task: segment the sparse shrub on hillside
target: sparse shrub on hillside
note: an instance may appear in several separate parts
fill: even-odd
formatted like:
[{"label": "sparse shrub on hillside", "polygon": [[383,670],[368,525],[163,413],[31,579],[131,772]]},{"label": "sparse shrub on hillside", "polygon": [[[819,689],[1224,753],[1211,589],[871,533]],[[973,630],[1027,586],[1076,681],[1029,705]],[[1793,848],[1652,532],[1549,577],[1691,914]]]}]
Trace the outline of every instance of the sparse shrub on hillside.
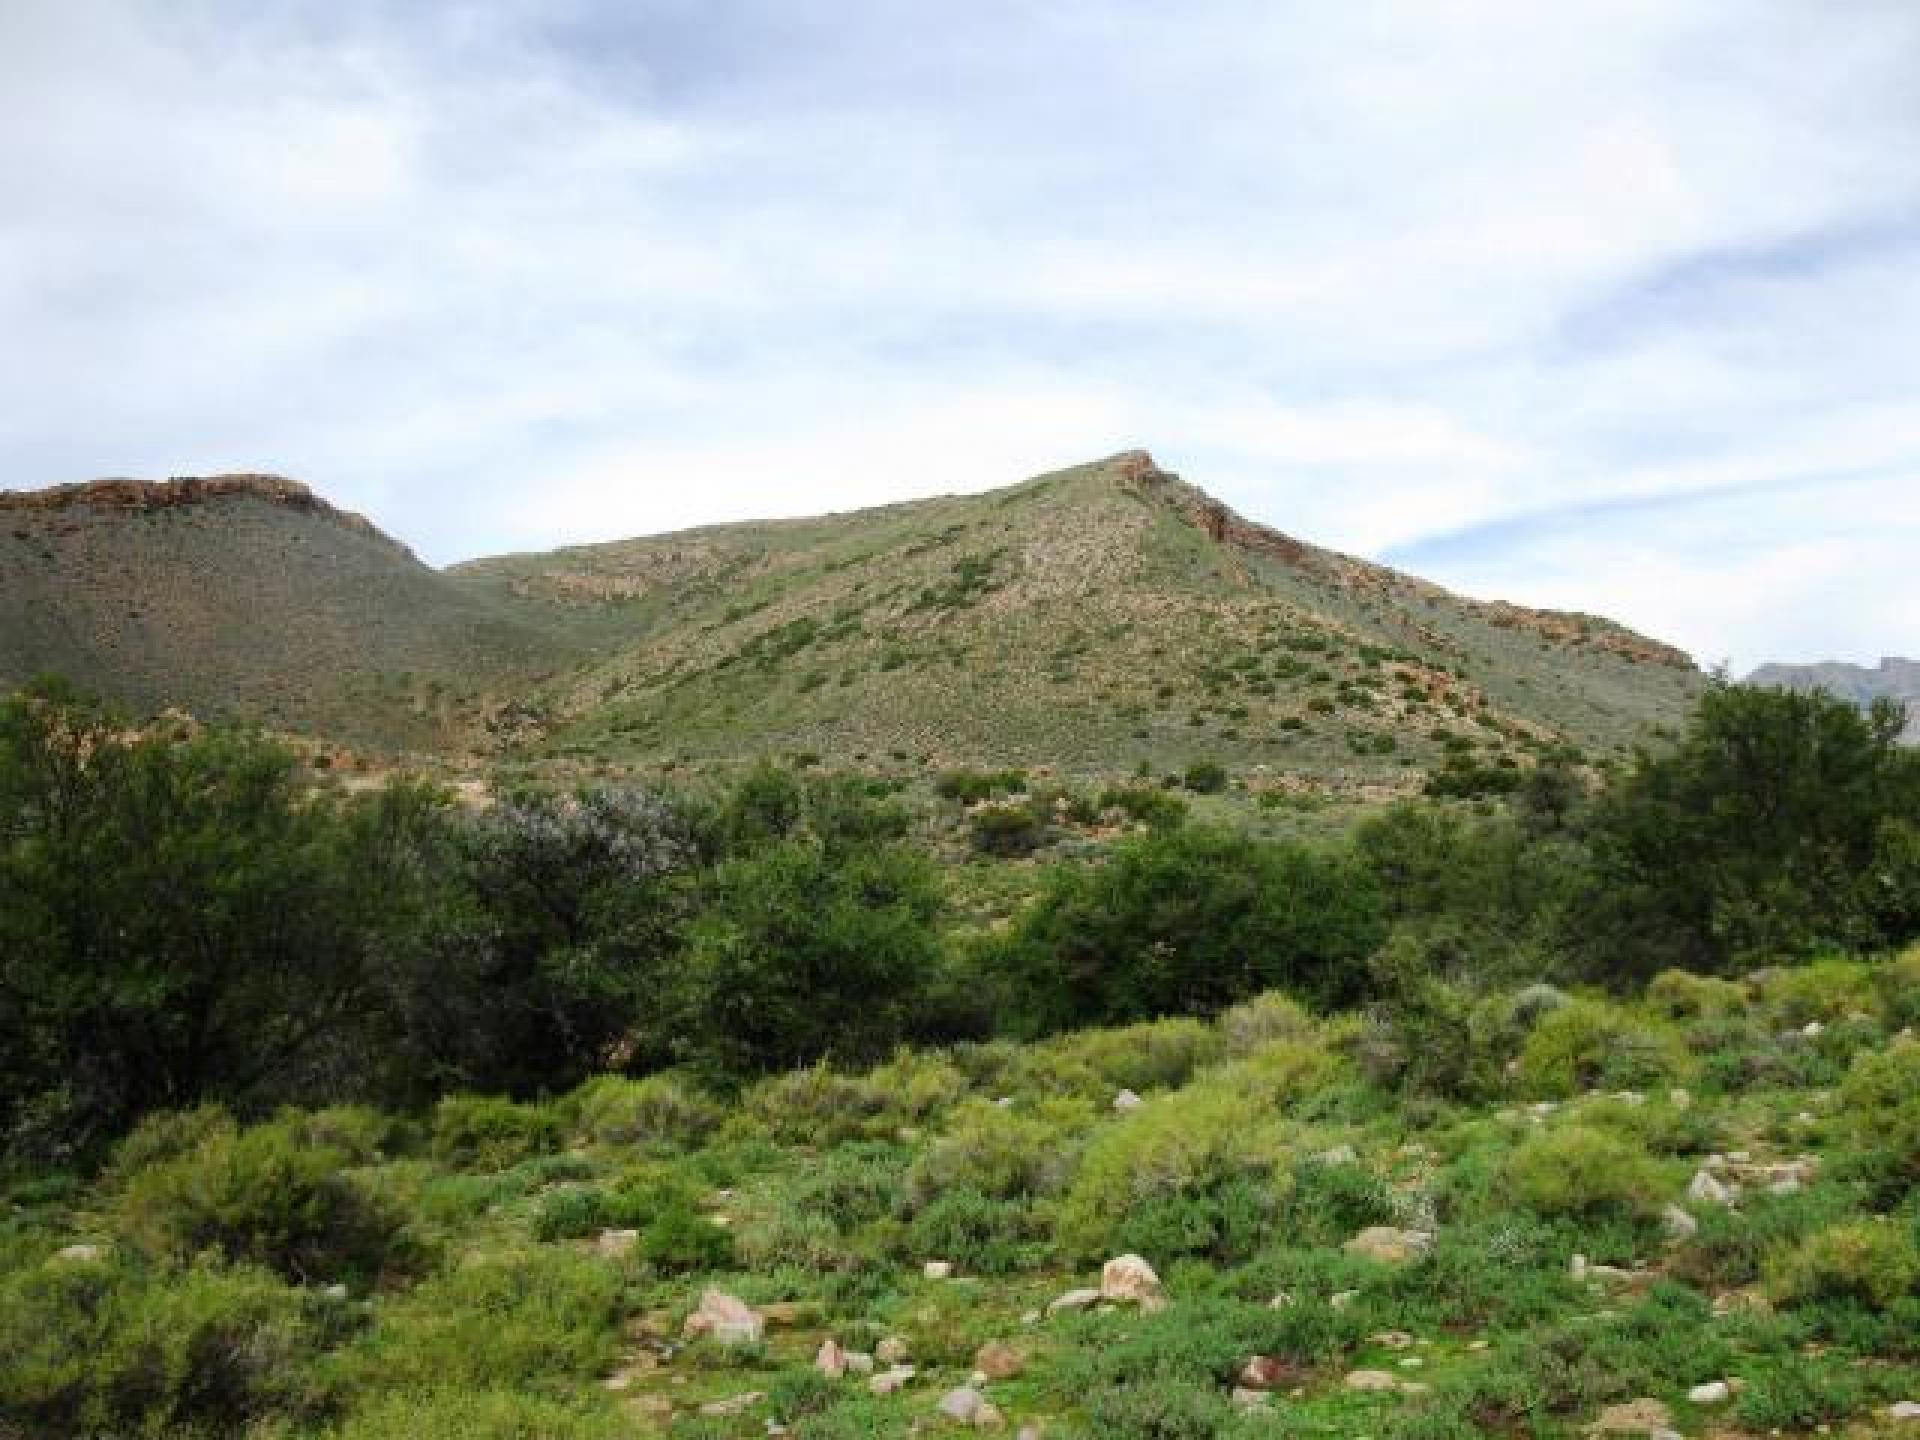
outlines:
[{"label": "sparse shrub on hillside", "polygon": [[138,1172],[129,1180],[119,1205],[123,1223],[134,1240],[152,1253],[183,1260],[206,1251],[217,1251],[232,1262],[261,1265],[297,1282],[369,1281],[397,1258],[401,1218],[385,1200],[342,1171],[346,1158],[339,1150],[302,1144],[284,1125],[275,1124],[242,1131],[216,1130],[187,1152]]},{"label": "sparse shrub on hillside", "polygon": [[1102,812],[1116,811],[1137,823],[1155,829],[1171,828],[1184,822],[1188,807],[1184,801],[1162,789],[1138,784],[1109,788],[1101,792],[1097,803]]},{"label": "sparse shrub on hillside", "polygon": [[1700,976],[1679,970],[1667,970],[1656,976],[1647,987],[1646,1000],[1659,1012],[1674,1021],[1720,1021],[1739,1014],[1750,1002],[1747,987],[1739,982],[1707,976]]},{"label": "sparse shrub on hillside", "polygon": [[1128,1247],[1127,1241],[1147,1242],[1143,1252],[1161,1264],[1180,1254],[1244,1257],[1257,1244],[1285,1182],[1285,1149],[1267,1111],[1242,1095],[1210,1085],[1199,1085],[1161,1098],[1100,1130],[1091,1142],[1056,1216],[1056,1237],[1066,1252],[1089,1261]]},{"label": "sparse shrub on hillside", "polygon": [[615,1076],[601,1076],[585,1084],[562,1104],[577,1116],[575,1123],[581,1135],[599,1144],[637,1147],[649,1151],[667,1151],[696,1145],[716,1128],[722,1116],[721,1107],[685,1077],[663,1072],[637,1081]]},{"label": "sparse shrub on hillside", "polygon": [[1685,1072],[1685,1056],[1674,1036],[1652,1022],[1597,1000],[1578,1000],[1543,1016],[1527,1038],[1519,1056],[1518,1079],[1525,1093],[1536,1097],[1560,1098],[1593,1088],[1639,1088],[1678,1080]]},{"label": "sparse shrub on hillside", "polygon": [[345,1307],[289,1288],[263,1271],[199,1263],[177,1271],[110,1261],[34,1266],[0,1280],[0,1430],[26,1437],[239,1434],[253,1420],[268,1416],[319,1417],[330,1397],[314,1366],[323,1351],[343,1337],[351,1321]]},{"label": "sparse shrub on hillside", "polygon": [[547,1399],[504,1390],[449,1388],[380,1396],[353,1410],[332,1435],[332,1440],[462,1440],[623,1440],[632,1434],[630,1423],[607,1405],[586,1399]]},{"label": "sparse shrub on hillside", "polygon": [[1772,1022],[1782,1028],[1799,1029],[1813,1022],[1828,1026],[1858,1014],[1877,1020],[1881,1011],[1881,997],[1874,968],[1863,963],[1830,957],[1799,966],[1778,968],[1765,972],[1758,985],[1760,1002]]},{"label": "sparse shrub on hillside", "polygon": [[983,854],[1007,857],[1028,855],[1048,844],[1054,838],[1049,816],[1034,800],[978,805],[968,815],[970,841],[975,850]]},{"label": "sparse shrub on hillside", "polygon": [[990,1198],[1007,1199],[1051,1193],[1063,1184],[1073,1169],[1073,1144],[1069,1137],[1086,1125],[1090,1111],[1065,1105],[1038,1112],[984,1102],[968,1102],[951,1113],[945,1132],[924,1150],[908,1174],[906,1187],[910,1205],[922,1208],[940,1194],[953,1189],[972,1189]]},{"label": "sparse shrub on hillside", "polygon": [[558,1117],[547,1107],[513,1102],[498,1097],[450,1096],[440,1101],[433,1111],[430,1144],[434,1157],[448,1167],[477,1170],[504,1170],[532,1156],[551,1153],[561,1146],[563,1135]]},{"label": "sparse shrub on hillside", "polygon": [[1311,1039],[1316,1034],[1316,1022],[1306,1009],[1290,996],[1277,992],[1267,992],[1235,1005],[1221,1013],[1217,1028],[1227,1054],[1236,1058],[1243,1057],[1274,1041]]},{"label": "sparse shrub on hillside", "polygon": [[232,1117],[223,1106],[209,1104],[186,1110],[153,1112],[142,1119],[115,1147],[110,1161],[103,1171],[103,1180],[109,1188],[119,1189],[142,1171],[188,1154],[217,1133],[230,1133],[238,1127]]},{"label": "sparse shrub on hillside", "polygon": [[944,798],[967,804],[973,804],[998,797],[1019,794],[1027,789],[1028,775],[1024,770],[1006,770],[990,772],[957,769],[944,772],[934,782],[935,793]]},{"label": "sparse shrub on hillside", "polygon": [[1182,784],[1188,790],[1197,794],[1218,794],[1226,789],[1229,777],[1225,767],[1217,761],[1199,760],[1188,765],[1182,776]]},{"label": "sparse shrub on hillside", "polygon": [[1660,1184],[1660,1170],[1639,1145],[1613,1132],[1571,1123],[1531,1135],[1509,1156],[1504,1173],[1517,1201],[1540,1215],[1581,1218],[1646,1215],[1656,1210]]},{"label": "sparse shrub on hillside", "polygon": [[1824,1229],[1810,1235],[1770,1266],[1770,1288],[1784,1301],[1807,1303],[1829,1300],[1850,1300],[1881,1309],[1912,1293],[1920,1282],[1920,1251],[1908,1226],[1882,1220],[1858,1219]]},{"label": "sparse shrub on hillside", "polygon": [[1920,1181],[1920,1042],[1909,1038],[1895,1043],[1882,1051],[1858,1054],[1841,1084],[1839,1114],[1841,1127],[1852,1143],[1856,1165],[1878,1178],[1894,1192]]}]

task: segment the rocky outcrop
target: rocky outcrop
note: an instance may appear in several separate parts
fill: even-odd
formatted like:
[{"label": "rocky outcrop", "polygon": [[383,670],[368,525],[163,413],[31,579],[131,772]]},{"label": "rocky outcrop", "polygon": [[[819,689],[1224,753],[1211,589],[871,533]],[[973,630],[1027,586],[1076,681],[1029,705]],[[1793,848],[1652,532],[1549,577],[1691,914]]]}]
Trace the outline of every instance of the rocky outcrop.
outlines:
[{"label": "rocky outcrop", "polygon": [[299,481],[271,474],[237,473],[203,477],[177,477],[163,481],[116,478],[74,483],[34,491],[0,491],[0,511],[56,511],[84,509],[142,513],[199,505],[219,500],[237,498],[254,499],[319,518],[386,545],[413,559],[413,552],[361,515],[337,508]]}]

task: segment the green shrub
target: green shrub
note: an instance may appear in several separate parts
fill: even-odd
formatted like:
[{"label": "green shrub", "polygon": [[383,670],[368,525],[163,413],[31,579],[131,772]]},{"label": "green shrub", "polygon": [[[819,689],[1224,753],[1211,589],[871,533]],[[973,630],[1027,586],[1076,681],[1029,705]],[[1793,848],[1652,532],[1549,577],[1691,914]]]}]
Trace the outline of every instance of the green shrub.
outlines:
[{"label": "green shrub", "polygon": [[1881,1221],[1859,1220],[1835,1225],[1812,1234],[1771,1266],[1771,1288],[1779,1298],[1799,1304],[1828,1300],[1854,1300],[1880,1309],[1913,1292],[1920,1279],[1920,1249],[1904,1226]]},{"label": "green shrub", "polygon": [[1741,983],[1716,977],[1696,975],[1683,970],[1667,970],[1654,977],[1647,987],[1646,998],[1666,1018],[1676,1021],[1718,1020],[1741,1013],[1749,1003],[1747,987]]},{"label": "green shrub", "polygon": [[494,1097],[448,1096],[435,1105],[431,1125],[430,1148],[435,1159],[451,1168],[466,1170],[505,1170],[529,1158],[559,1150],[563,1136],[558,1118],[547,1108]]},{"label": "green shrub", "polygon": [[774,1139],[787,1143],[833,1144],[868,1134],[886,1107],[886,1099],[859,1080],[820,1062],[767,1077],[747,1091],[741,1102],[743,1112],[764,1127]]},{"label": "green shrub", "polygon": [[1798,1029],[1814,1021],[1828,1026],[1856,1013],[1878,1018],[1882,1009],[1877,973],[1864,963],[1828,958],[1797,966],[1779,968],[1764,973],[1759,988],[1761,1003],[1772,1021],[1781,1028]]},{"label": "green shrub", "polygon": [[1219,1016],[1217,1027],[1227,1055],[1243,1057],[1273,1041],[1312,1039],[1316,1032],[1315,1021],[1306,1009],[1291,997],[1279,992],[1267,992],[1230,1007]]},{"label": "green shrub", "polygon": [[193,1151],[217,1133],[232,1133],[237,1127],[231,1115],[220,1105],[204,1105],[193,1109],[160,1111],[145,1116],[118,1144],[101,1178],[105,1187],[117,1190],[146,1168],[176,1159]]},{"label": "green shrub", "polygon": [[565,1103],[577,1114],[576,1127],[586,1138],[598,1144],[636,1147],[647,1151],[668,1151],[696,1146],[717,1127],[721,1118],[721,1108],[684,1077],[664,1072],[638,1080],[615,1076],[600,1076],[578,1089]]},{"label": "green shrub", "polygon": [[331,1436],[330,1440],[533,1440],[628,1440],[632,1427],[607,1404],[588,1400],[553,1400],[501,1390],[452,1388],[381,1396],[354,1410]]},{"label": "green shrub", "polygon": [[120,1200],[120,1213],[129,1236],[150,1253],[182,1259],[213,1249],[232,1261],[258,1264],[296,1281],[368,1280],[379,1274],[396,1255],[402,1219],[384,1200],[341,1171],[345,1157],[333,1149],[300,1144],[282,1123],[238,1132],[216,1128],[191,1151],[138,1172],[129,1182]]},{"label": "green shrub", "polygon": [[1518,1079],[1525,1094],[1560,1099],[1596,1087],[1616,1088],[1643,1087],[1678,1079],[1685,1071],[1685,1056],[1676,1039],[1658,1024],[1597,1000],[1578,1000],[1545,1014],[1530,1032],[1519,1055]]},{"label": "green shrub", "polygon": [[475,1258],[383,1304],[376,1327],[342,1359],[348,1377],[359,1389],[422,1392],[441,1390],[498,1390],[568,1399],[609,1371],[618,1349],[620,1282],[614,1270],[596,1258],[553,1246]]},{"label": "green shrub", "polygon": [[[1179,1248],[1184,1253],[1210,1253],[1225,1236],[1222,1225],[1245,1218],[1238,1207],[1254,1193],[1270,1211],[1285,1180],[1278,1167],[1285,1153],[1266,1109],[1229,1090],[1202,1085],[1163,1097],[1100,1130],[1089,1145],[1076,1176],[1062,1200],[1055,1223],[1059,1246],[1069,1255],[1088,1260],[1112,1254],[1126,1223],[1150,1212],[1161,1222],[1191,1221],[1193,1228]],[[1223,1205],[1221,1193],[1236,1181],[1252,1182],[1253,1191],[1238,1185]]]},{"label": "green shrub", "polygon": [[1226,789],[1229,777],[1225,767],[1217,761],[1201,760],[1188,765],[1182,777],[1182,784],[1188,790],[1197,794],[1218,794]]},{"label": "green shrub", "polygon": [[1920,1181],[1920,1041],[1905,1039],[1879,1052],[1863,1052],[1855,1058],[1840,1088],[1840,1123],[1853,1148],[1872,1170],[1897,1186]]},{"label": "green shrub", "polygon": [[967,817],[972,848],[981,854],[1008,857],[1028,855],[1048,844],[1054,837],[1049,815],[1033,800],[982,805],[974,808]]},{"label": "green shrub", "polygon": [[1731,1415],[1738,1423],[1771,1433],[1784,1431],[1810,1432],[1847,1418],[1860,1408],[1866,1387],[1859,1376],[1841,1363],[1816,1357],[1782,1356],[1745,1368],[1745,1384]]},{"label": "green shrub", "polygon": [[1661,1176],[1657,1166],[1641,1147],[1616,1134],[1582,1125],[1564,1125],[1528,1136],[1508,1158],[1504,1174],[1516,1201],[1541,1215],[1583,1218],[1644,1215],[1657,1207]]},{"label": "green shrub", "polygon": [[967,1274],[999,1275],[1045,1263],[1045,1248],[1034,1243],[1039,1229],[1027,1202],[993,1197],[974,1189],[962,1187],[941,1192],[918,1211],[907,1230],[907,1242],[911,1257],[935,1257],[955,1263]]},{"label": "green shrub", "polygon": [[1039,1058],[1056,1058],[1069,1068],[1081,1064],[1108,1089],[1130,1088],[1139,1091],[1177,1087],[1188,1082],[1199,1068],[1220,1058],[1224,1051],[1222,1039],[1210,1025],[1196,1018],[1178,1016],[1115,1028],[1083,1030],[1037,1047]]},{"label": "green shrub", "polygon": [[916,1209],[945,1191],[966,1188],[998,1200],[1041,1195],[1057,1190],[1070,1174],[1073,1162],[1068,1123],[1086,1123],[1087,1112],[1069,1107],[1057,1113],[1034,1113],[984,1102],[968,1102],[952,1112],[946,1132],[922,1152],[907,1175],[907,1195]]},{"label": "green shrub", "polygon": [[735,1246],[731,1233],[688,1204],[672,1204],[659,1209],[641,1230],[637,1248],[640,1258],[668,1276],[728,1269],[734,1262]]},{"label": "green shrub", "polygon": [[291,1290],[263,1271],[198,1264],[179,1271],[151,1270],[111,1261],[93,1263],[52,1262],[0,1280],[0,1433],[41,1436],[83,1436],[235,1434],[257,1416],[315,1413],[327,1398],[313,1363],[346,1323],[345,1307]]}]

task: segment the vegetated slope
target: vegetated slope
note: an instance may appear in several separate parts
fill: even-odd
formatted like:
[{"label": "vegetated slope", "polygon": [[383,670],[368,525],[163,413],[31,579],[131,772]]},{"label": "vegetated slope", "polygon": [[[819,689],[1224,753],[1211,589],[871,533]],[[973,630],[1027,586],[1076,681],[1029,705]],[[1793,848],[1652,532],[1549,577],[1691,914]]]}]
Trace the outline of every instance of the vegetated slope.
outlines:
[{"label": "vegetated slope", "polygon": [[1248,522],[1134,451],[995,491],[805,520],[738,525],[470,563],[451,572],[477,588],[578,615],[619,615],[625,639],[554,691],[549,751],[591,759],[704,759],[762,752],[813,752],[846,761],[1049,765],[1094,774],[1208,758],[1349,788],[1400,787],[1450,754],[1493,767],[1567,743],[1598,759],[1682,714],[1701,681],[1686,655],[1598,618],[1469,600],[1407,575],[1331,552]]},{"label": "vegetated slope", "polygon": [[142,710],[176,706],[205,717],[234,714],[274,726],[378,744],[420,748],[463,748],[484,734],[498,693],[527,683],[570,653],[566,644],[494,599],[450,582],[360,517],[337,510],[296,482],[269,476],[240,475],[158,482],[112,480],[31,492],[0,492],[0,689],[49,671]]},{"label": "vegetated slope", "polygon": [[1920,744],[1920,663],[1906,658],[1886,657],[1874,668],[1835,662],[1763,665],[1749,676],[1746,683],[1806,691],[1821,690],[1864,707],[1880,697],[1896,700],[1906,707],[1908,718],[1905,739]]}]

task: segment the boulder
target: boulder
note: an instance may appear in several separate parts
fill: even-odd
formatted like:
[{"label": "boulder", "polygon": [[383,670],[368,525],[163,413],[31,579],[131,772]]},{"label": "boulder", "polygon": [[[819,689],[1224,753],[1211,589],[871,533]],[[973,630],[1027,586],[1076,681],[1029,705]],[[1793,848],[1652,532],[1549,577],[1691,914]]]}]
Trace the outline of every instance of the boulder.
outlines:
[{"label": "boulder", "polygon": [[816,1354],[814,1369],[831,1379],[841,1379],[847,1372],[849,1367],[847,1355],[834,1339],[828,1338],[822,1342]]},{"label": "boulder", "polygon": [[974,1369],[988,1381],[1001,1381],[1017,1377],[1025,1368],[1025,1358],[1019,1350],[1004,1341],[993,1340],[985,1343],[977,1350],[974,1359]]},{"label": "boulder", "polygon": [[956,1423],[974,1428],[992,1428],[1003,1424],[1004,1420],[1000,1413],[980,1391],[970,1386],[963,1386],[947,1392],[938,1403],[936,1408],[940,1414]]},{"label": "boulder", "polygon": [[724,1346],[761,1343],[765,1335],[765,1320],[759,1313],[735,1297],[714,1289],[709,1289],[703,1293],[697,1309],[687,1319],[684,1330],[689,1337],[704,1335]]},{"label": "boulder", "polygon": [[1099,1303],[1103,1299],[1101,1290],[1097,1288],[1078,1288],[1064,1293],[1052,1300],[1046,1308],[1046,1314],[1051,1315],[1069,1311],[1085,1310]]},{"label": "boulder", "polygon": [[1166,1302],[1159,1278],[1146,1259],[1129,1253],[1110,1260],[1103,1266],[1099,1294],[1102,1299],[1116,1303],[1132,1303],[1150,1311],[1162,1308]]}]

